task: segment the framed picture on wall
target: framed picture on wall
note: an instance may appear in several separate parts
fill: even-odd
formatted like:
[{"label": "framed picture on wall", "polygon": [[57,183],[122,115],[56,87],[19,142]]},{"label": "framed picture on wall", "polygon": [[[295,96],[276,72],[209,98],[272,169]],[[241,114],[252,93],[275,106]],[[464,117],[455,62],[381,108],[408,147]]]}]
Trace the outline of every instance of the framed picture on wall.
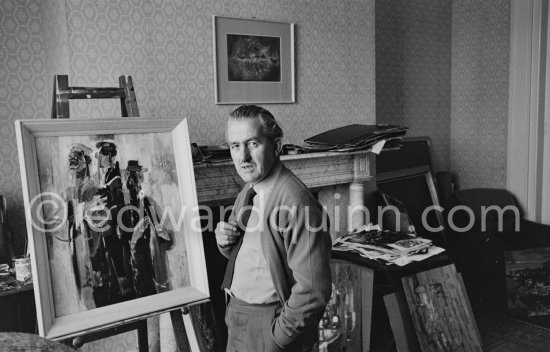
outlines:
[{"label": "framed picture on wall", "polygon": [[294,24],[250,19],[244,19],[213,16],[213,44],[215,79],[215,104],[265,103],[295,103],[294,30]]},{"label": "framed picture on wall", "polygon": [[98,121],[80,120],[25,120],[15,121],[33,276],[39,331],[41,336],[58,340],[66,339],[103,327],[205,301],[209,296],[202,236],[197,213],[198,207],[187,123],[185,119],[115,119]]}]

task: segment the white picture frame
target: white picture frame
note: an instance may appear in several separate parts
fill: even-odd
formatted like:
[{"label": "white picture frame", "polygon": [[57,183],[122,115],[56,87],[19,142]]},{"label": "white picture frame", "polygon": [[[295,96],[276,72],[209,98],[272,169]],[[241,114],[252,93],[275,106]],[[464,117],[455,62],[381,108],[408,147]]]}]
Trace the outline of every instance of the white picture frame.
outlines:
[{"label": "white picture frame", "polygon": [[[143,119],[120,118],[100,120],[20,120],[15,122],[29,245],[32,267],[39,334],[47,338],[62,340],[107,326],[175,309],[182,306],[205,302],[209,297],[209,292],[202,236],[198,214],[198,206],[190,143],[186,119]],[[75,266],[71,277],[70,265],[61,265],[71,254],[70,243],[76,244],[76,240],[68,240],[66,245],[54,237],[65,237],[65,230],[56,229],[58,224],[68,223],[68,217],[63,217],[50,227],[51,209],[57,207],[62,209],[67,192],[57,193],[58,204],[50,203],[56,197],[57,188],[67,182],[67,169],[58,170],[50,165],[67,163],[67,145],[76,142],[93,147],[94,142],[107,136],[120,145],[117,156],[122,164],[131,159],[137,159],[152,173],[155,166],[165,168],[156,174],[169,170],[173,178],[156,184],[169,185],[172,196],[170,200],[179,214],[174,214],[179,223],[168,226],[172,244],[165,253],[168,280],[163,285],[168,288],[160,292],[156,281],[157,293],[93,308],[83,308],[80,281],[74,279],[78,270]],[[157,205],[166,209],[166,197],[159,196]],[[158,195],[152,185],[147,191]],[[167,160],[158,161],[154,158],[160,155]],[[76,297],[72,285],[78,288]],[[77,302],[70,306],[68,302]],[[64,252],[69,247],[69,254]],[[50,148],[49,153],[43,150]],[[55,251],[52,243],[56,243]]]},{"label": "white picture frame", "polygon": [[213,42],[215,89],[215,104],[265,103],[295,103],[295,65],[294,61],[295,51],[294,35],[295,27],[294,23],[289,23],[217,16],[212,16],[213,30]]}]

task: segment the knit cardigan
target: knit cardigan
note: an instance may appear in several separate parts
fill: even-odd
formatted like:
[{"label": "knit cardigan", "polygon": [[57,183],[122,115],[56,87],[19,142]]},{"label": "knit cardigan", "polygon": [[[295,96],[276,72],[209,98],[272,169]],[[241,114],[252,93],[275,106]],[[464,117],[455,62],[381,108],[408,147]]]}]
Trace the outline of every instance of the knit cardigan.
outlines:
[{"label": "knit cardigan", "polygon": [[[297,176],[283,166],[270,195],[266,203],[261,242],[262,251],[267,261],[276,292],[282,306],[281,313],[272,324],[272,335],[276,344],[283,349],[296,342],[307,348],[311,347],[317,338],[317,327],[331,295],[332,286],[330,266],[331,240],[327,215],[317,200]],[[237,196],[230,220],[234,220],[242,208],[247,186]],[[219,247],[221,253],[228,258],[232,247]]]}]

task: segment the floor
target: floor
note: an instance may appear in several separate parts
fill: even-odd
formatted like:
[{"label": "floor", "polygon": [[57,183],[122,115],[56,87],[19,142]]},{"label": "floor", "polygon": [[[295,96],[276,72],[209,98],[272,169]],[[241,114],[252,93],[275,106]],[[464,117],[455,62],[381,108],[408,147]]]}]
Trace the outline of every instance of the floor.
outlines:
[{"label": "floor", "polygon": [[550,329],[544,326],[536,325],[516,319],[501,316],[482,319],[477,322],[482,338],[484,345],[484,351],[489,352],[521,352],[525,351],[542,352],[546,352],[550,351]]},{"label": "floor", "polygon": [[[484,352],[546,352],[550,351],[550,321],[536,322],[543,325],[537,325],[517,319],[501,316],[494,316],[480,319],[477,323],[482,339]],[[370,352],[397,352],[395,345],[391,339],[375,339]]]}]

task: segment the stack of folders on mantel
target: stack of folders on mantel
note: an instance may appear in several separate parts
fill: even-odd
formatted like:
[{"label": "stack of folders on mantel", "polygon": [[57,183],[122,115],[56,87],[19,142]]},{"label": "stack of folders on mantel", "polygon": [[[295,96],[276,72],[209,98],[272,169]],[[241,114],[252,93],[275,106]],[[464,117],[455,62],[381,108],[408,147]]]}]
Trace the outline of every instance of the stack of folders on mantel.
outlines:
[{"label": "stack of folders on mantel", "polygon": [[444,249],[433,245],[431,240],[404,233],[387,231],[382,231],[378,225],[368,224],[357,230],[336,239],[333,244],[333,250],[338,251],[349,251],[354,252],[364,257],[378,262],[384,264],[395,264],[399,266],[403,266],[414,261],[419,261],[444,252]]},{"label": "stack of folders on mantel", "polygon": [[383,147],[385,143],[389,143],[392,141],[400,141],[402,136],[406,133],[407,127],[395,125],[378,124],[372,125],[352,124],[327,131],[305,139],[305,145],[297,146],[293,146],[297,152],[348,151],[357,151],[372,148],[377,144]]}]

